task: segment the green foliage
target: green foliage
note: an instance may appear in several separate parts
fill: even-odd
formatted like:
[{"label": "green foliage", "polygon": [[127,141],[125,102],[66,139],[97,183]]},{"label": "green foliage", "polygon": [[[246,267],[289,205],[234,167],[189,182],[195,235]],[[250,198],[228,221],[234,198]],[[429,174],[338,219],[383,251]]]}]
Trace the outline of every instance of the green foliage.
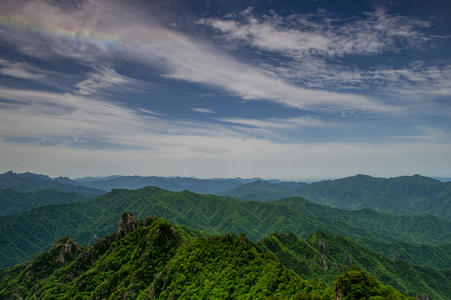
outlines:
[{"label": "green foliage", "polygon": [[[118,229],[115,233],[100,240],[93,247],[81,248],[68,239],[59,240],[50,251],[44,253],[28,263],[0,270],[0,299],[16,299],[21,297],[25,299],[119,299],[125,298],[138,299],[227,299],[332,299],[334,290],[318,280],[306,281],[287,269],[271,255],[266,254],[243,234],[236,238],[230,235],[193,239],[163,219],[149,218],[138,220],[130,214],[124,214],[119,222]],[[60,256],[65,253],[70,259],[60,262]],[[68,243],[78,251],[66,251]]]},{"label": "green foliage", "polygon": [[377,178],[365,175],[356,176],[334,180],[321,181],[309,184],[301,183],[292,183],[288,185],[282,183],[270,183],[266,181],[258,181],[242,185],[226,192],[221,194],[243,200],[271,201],[291,197],[304,197],[315,203],[347,210],[356,210],[368,208],[381,212],[402,215],[408,215],[431,214],[451,221],[451,182],[443,182],[418,175],[398,177],[389,179]]},{"label": "green foliage", "polygon": [[[352,238],[367,248],[384,255],[394,260],[399,259],[404,259],[414,264],[431,266],[437,268],[451,268],[451,249],[450,222],[430,216],[394,216],[389,214],[379,213],[370,209],[364,209],[356,211],[347,211],[322,205],[318,205],[298,197],[293,197],[275,201],[274,203],[285,205],[306,215],[318,218],[323,218],[336,223],[349,226],[351,228],[360,228],[361,232],[369,232],[365,237],[364,233],[359,236],[352,236],[347,233],[343,233],[334,232],[327,227],[323,227],[323,229],[335,235],[340,235]],[[377,234],[393,237],[384,241],[377,236]],[[439,243],[444,240],[448,243],[442,243],[436,246],[425,245]],[[434,241],[430,239],[439,238]],[[393,229],[393,234],[389,232]]]},{"label": "green foliage", "polygon": [[273,234],[259,242],[262,248],[272,253],[288,268],[307,279],[314,278],[319,278],[329,284],[333,283],[335,277],[340,274],[342,269],[356,264],[363,270],[373,275],[379,280],[396,288],[406,293],[412,293],[416,295],[427,294],[436,299],[447,299],[447,295],[451,294],[451,281],[448,276],[450,270],[441,270],[413,265],[401,260],[394,261],[364,248],[357,243],[342,237],[335,237],[319,230],[305,241],[292,234]]},{"label": "green foliage", "polygon": [[386,179],[384,178],[376,178],[365,175],[358,175],[352,177],[311,183],[296,190],[298,196],[304,197],[315,203],[322,204],[348,210],[356,210],[364,208],[370,208],[380,212],[402,215],[408,215],[431,214],[435,216],[451,220],[451,182],[443,182],[419,175],[398,177]]},{"label": "green foliage", "polygon": [[389,243],[401,240],[426,244],[432,244],[451,240],[451,222],[431,217],[400,217],[368,211],[351,212],[315,205],[301,198],[293,198],[269,203],[253,201],[246,202],[212,195],[195,194],[188,191],[172,192],[152,187],[135,190],[116,190],[84,203],[76,203],[39,207],[17,215],[0,217],[0,266],[12,265],[31,258],[41,252],[50,249],[52,242],[62,236],[67,236],[81,245],[90,245],[98,239],[114,231],[116,221],[124,211],[131,211],[141,218],[148,214],[164,218],[174,224],[187,226],[206,236],[205,233],[216,234],[232,233],[239,234],[244,231],[252,241],[257,241],[272,233],[278,232],[283,233],[292,232],[303,238],[307,238],[317,230],[322,229],[334,235],[344,236],[357,240],[361,239]]},{"label": "green foliage", "polygon": [[351,269],[343,274],[338,276],[335,282],[335,294],[337,299],[346,300],[378,299],[416,299],[414,298],[408,298],[389,286],[384,285],[378,282],[376,278],[366,273],[357,267],[352,266]]}]

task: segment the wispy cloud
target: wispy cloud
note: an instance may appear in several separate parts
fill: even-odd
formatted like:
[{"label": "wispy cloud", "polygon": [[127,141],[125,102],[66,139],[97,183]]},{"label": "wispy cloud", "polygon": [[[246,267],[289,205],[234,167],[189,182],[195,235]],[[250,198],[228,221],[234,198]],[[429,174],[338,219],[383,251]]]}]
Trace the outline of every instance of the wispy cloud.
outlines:
[{"label": "wispy cloud", "polygon": [[92,72],[87,74],[89,78],[75,84],[74,87],[76,88],[74,92],[81,95],[88,95],[98,93],[111,93],[111,91],[120,88],[122,89],[142,87],[145,85],[138,80],[119,74],[113,69],[108,67],[104,67],[102,68],[97,68],[96,72]]},{"label": "wispy cloud", "polygon": [[323,121],[315,118],[307,117],[298,117],[296,118],[290,118],[284,119],[280,118],[260,119],[229,118],[218,119],[221,121],[232,123],[236,125],[246,126],[258,128],[271,129],[291,129],[310,128],[333,127],[341,126],[336,123]]},{"label": "wispy cloud", "polygon": [[25,62],[16,62],[5,60],[0,58],[0,72],[1,74],[17,78],[37,81],[41,81],[47,77],[42,71],[30,64]]},{"label": "wispy cloud", "polygon": [[[107,5],[95,5],[90,0],[77,10],[65,10],[45,4],[34,10],[35,4],[31,3],[25,6],[15,15],[17,19],[25,19],[37,26],[42,26],[46,28],[63,27],[66,31],[83,33],[69,36],[56,31],[32,32],[27,31],[23,34],[37,34],[48,40],[45,47],[36,44],[37,38],[27,39],[15,37],[15,40],[26,53],[43,51],[43,57],[53,54],[74,59],[91,64],[95,61],[98,65],[115,55],[164,70],[165,77],[217,87],[246,100],[264,100],[295,108],[313,110],[317,109],[354,110],[392,112],[400,109],[376,101],[362,95],[350,94],[310,89],[288,82],[263,68],[242,63],[227,54],[221,54],[205,44],[195,41],[172,29],[167,29],[139,18],[133,10],[117,2]],[[105,68],[92,73],[90,78],[77,84],[78,93],[86,95],[99,88],[107,87],[119,83],[124,83],[127,79],[115,73],[113,69]],[[115,41],[115,46],[110,46],[109,42],[101,39],[101,35],[113,37]],[[279,35],[272,32],[272,38]],[[50,14],[50,18],[43,17]]]},{"label": "wispy cloud", "polygon": [[365,18],[350,21],[328,17],[327,13],[311,15],[294,14],[287,17],[281,17],[274,13],[269,16],[259,18],[253,15],[251,10],[247,10],[242,14],[237,15],[232,18],[211,18],[198,21],[213,27],[227,40],[248,44],[265,51],[276,52],[298,59],[313,56],[323,56],[332,57],[352,54],[363,55],[377,54],[386,51],[395,51],[404,47],[419,47],[431,39],[419,30],[431,25],[427,22],[396,15],[390,15],[383,8],[378,8],[373,12],[367,12]]},{"label": "wispy cloud", "polygon": [[204,108],[194,107],[190,109],[195,112],[206,113],[217,113],[210,108]]}]

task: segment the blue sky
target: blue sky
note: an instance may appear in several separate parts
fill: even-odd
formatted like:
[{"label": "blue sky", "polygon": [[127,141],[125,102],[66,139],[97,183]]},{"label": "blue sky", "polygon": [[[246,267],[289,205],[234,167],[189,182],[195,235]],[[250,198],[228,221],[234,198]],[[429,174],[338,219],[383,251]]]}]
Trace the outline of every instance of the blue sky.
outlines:
[{"label": "blue sky", "polygon": [[447,1],[275,1],[109,1],[103,0],[31,1],[3,0],[0,11],[0,171],[33,172],[74,178],[83,176],[122,175],[193,176],[201,178],[226,177],[253,177],[301,180],[344,177],[360,173],[383,177],[419,174],[427,176],[451,177],[451,4]]}]

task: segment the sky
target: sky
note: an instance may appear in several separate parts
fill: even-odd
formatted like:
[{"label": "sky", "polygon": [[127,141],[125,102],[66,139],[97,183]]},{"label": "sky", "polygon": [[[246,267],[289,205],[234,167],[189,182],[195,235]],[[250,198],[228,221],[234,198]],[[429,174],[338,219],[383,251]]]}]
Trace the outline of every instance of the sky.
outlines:
[{"label": "sky", "polygon": [[233,177],[291,180],[337,178],[362,174],[380,177],[414,175],[451,177],[451,3],[447,0],[372,0],[346,1],[304,0],[297,1],[137,0],[124,1],[94,0],[2,0],[0,7],[0,172],[12,171],[71,177],[119,175],[190,176],[200,178]]}]

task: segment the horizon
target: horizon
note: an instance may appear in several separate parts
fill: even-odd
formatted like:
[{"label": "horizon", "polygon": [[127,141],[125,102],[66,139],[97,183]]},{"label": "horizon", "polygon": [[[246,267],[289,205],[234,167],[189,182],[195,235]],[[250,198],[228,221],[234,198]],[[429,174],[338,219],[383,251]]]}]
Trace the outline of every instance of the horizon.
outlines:
[{"label": "horizon", "polygon": [[162,177],[177,176],[203,178],[277,178],[320,179],[341,178],[361,174],[385,178],[417,174],[429,177],[450,177],[451,163],[451,23],[451,7],[447,0],[413,1],[357,0],[339,4],[331,0],[306,0],[290,3],[261,0],[251,1],[227,1],[213,0],[201,4],[192,0],[133,0],[129,1],[67,0],[58,1],[4,0],[0,9],[0,170],[18,170],[77,178],[110,174],[157,174]]},{"label": "horizon", "polygon": [[117,174],[111,175],[89,176],[89,175],[81,177],[72,178],[67,176],[61,175],[52,176],[48,174],[40,173],[36,173],[27,171],[23,172],[17,172],[13,170],[8,171],[0,174],[3,175],[8,173],[12,173],[17,175],[24,174],[31,174],[50,177],[51,179],[55,179],[60,177],[69,179],[75,181],[87,178],[102,179],[112,177],[149,177],[172,178],[186,178],[204,180],[222,180],[233,179],[250,180],[254,181],[261,180],[271,182],[269,181],[290,182],[301,182],[310,183],[322,181],[343,179],[348,178],[359,176],[368,176],[374,178],[389,179],[403,177],[408,177],[419,176],[433,179],[438,180],[442,182],[447,182],[451,181],[451,177],[431,176],[426,176],[419,174],[405,175],[385,177],[375,176],[370,175],[366,174],[357,174],[343,177],[329,178],[311,178],[297,179],[269,178],[263,178],[259,177],[245,178],[239,176],[233,177],[222,177],[202,178],[191,176],[180,176],[176,175],[170,176],[148,175],[140,175],[136,174],[130,175],[121,175]]}]

